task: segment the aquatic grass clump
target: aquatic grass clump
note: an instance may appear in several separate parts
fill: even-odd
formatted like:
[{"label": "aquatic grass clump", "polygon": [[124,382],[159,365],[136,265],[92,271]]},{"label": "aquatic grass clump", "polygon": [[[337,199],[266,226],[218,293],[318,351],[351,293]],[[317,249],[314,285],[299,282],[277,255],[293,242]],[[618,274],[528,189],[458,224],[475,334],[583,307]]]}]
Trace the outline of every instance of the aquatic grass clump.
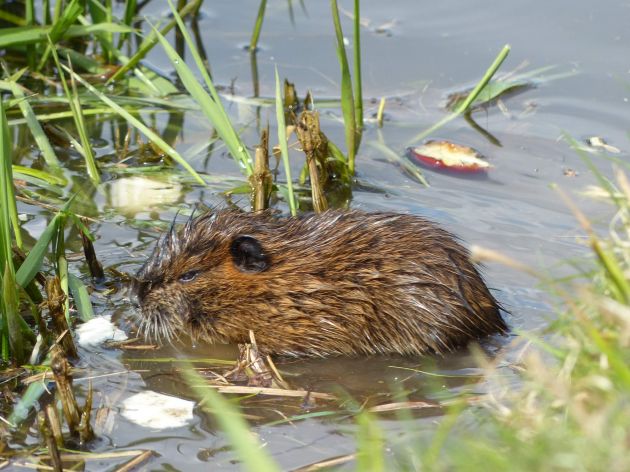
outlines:
[{"label": "aquatic grass clump", "polygon": [[[52,219],[26,257],[22,255],[23,244],[17,210],[12,161],[13,148],[4,106],[4,101],[0,98],[0,293],[0,356],[3,362],[21,365],[30,357],[32,362],[37,362],[42,356],[48,342],[53,341],[46,325],[42,320],[38,305],[42,301],[41,292],[31,283],[41,269],[50,244],[54,246],[54,256],[53,261],[65,299],[63,303],[66,326],[70,325],[68,268],[65,252],[64,228],[66,219],[72,221],[86,233],[86,228],[76,215],[68,211],[72,198],[66,204]],[[28,326],[22,315],[24,304],[29,305],[34,316],[37,327]],[[82,312],[86,313],[90,311],[88,298],[81,297]],[[76,292],[82,294],[85,286],[79,281],[73,281]],[[35,343],[35,328],[41,338],[39,343]],[[71,335],[67,333],[64,339],[71,339]],[[15,253],[13,246],[14,240],[17,249]],[[25,297],[21,297],[23,290]]]},{"label": "aquatic grass clump", "polygon": [[[627,296],[627,287],[630,281],[630,183],[624,172],[616,172],[616,186],[596,172],[614,194],[609,200],[616,208],[609,239],[596,234],[587,218],[562,191],[559,195],[568,205],[588,235],[594,258],[584,266],[582,278],[568,287],[559,283],[548,284],[561,300],[560,316],[548,328],[547,340],[532,338],[536,343],[524,352],[522,365],[518,369],[523,385],[518,391],[512,391],[499,371],[491,370],[491,377],[497,393],[487,400],[485,409],[460,412],[461,417],[452,422],[448,442],[440,453],[435,470],[480,470],[484,467],[496,470],[630,470],[630,317],[630,301]],[[488,410],[491,414],[474,434],[463,423],[475,416],[488,417]]]},{"label": "aquatic grass clump", "polygon": [[[89,139],[84,116],[82,110],[74,77],[71,77],[72,92],[68,85],[55,47],[50,40],[50,44],[54,60],[58,70],[62,85],[72,113],[74,122],[80,138],[80,144],[70,136],[69,137],[71,142],[80,154],[84,157],[89,177],[96,186],[101,182],[99,171],[96,163],[94,153]],[[71,69],[71,63],[68,57],[69,64]]]},{"label": "aquatic grass clump", "polygon": [[181,32],[210,93],[209,95],[199,83],[184,61],[161,33],[156,30],[154,32],[161,44],[187,90],[200,105],[202,110],[215,128],[217,132],[228,148],[244,174],[248,177],[252,175],[253,171],[252,159],[239,135],[235,130],[224,108],[211,78],[207,71],[202,59],[177,11],[169,0],[169,4]]},{"label": "aquatic grass clump", "polygon": [[17,217],[17,211],[13,189],[12,164],[12,147],[3,102],[0,97],[0,292],[2,296],[0,300],[0,356],[5,363],[13,359],[19,363],[24,361],[26,355],[21,327],[19,322],[18,303],[19,297],[15,280],[15,272],[12,247],[13,233],[19,239],[19,225]]}]

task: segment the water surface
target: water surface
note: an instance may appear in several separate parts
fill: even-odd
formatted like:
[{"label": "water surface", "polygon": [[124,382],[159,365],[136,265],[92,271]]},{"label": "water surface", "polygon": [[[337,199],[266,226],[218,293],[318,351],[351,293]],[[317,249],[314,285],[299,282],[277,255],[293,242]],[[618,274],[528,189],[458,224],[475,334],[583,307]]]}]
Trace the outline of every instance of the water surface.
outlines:
[{"label": "water surface", "polygon": [[[386,122],[381,130],[369,119],[357,160],[358,178],[349,206],[370,211],[393,210],[427,216],[461,237],[467,245],[478,245],[497,250],[524,263],[560,275],[568,273],[561,261],[586,255],[582,231],[550,185],[559,184],[596,221],[605,222],[610,209],[580,194],[596,181],[580,158],[562,138],[563,132],[579,140],[599,135],[622,151],[613,157],[627,160],[630,81],[627,58],[629,3],[620,1],[594,3],[583,1],[531,2],[469,1],[419,2],[411,0],[362,1],[363,84],[367,118],[375,115],[379,98],[387,97]],[[444,116],[447,94],[473,86],[505,43],[511,43],[512,51],[502,70],[527,70],[552,65],[566,77],[535,85],[471,116],[486,134],[477,131],[463,119],[453,121],[434,136],[474,147],[494,165],[487,180],[472,180],[426,171],[429,189],[412,180],[369,144],[380,139],[401,155],[412,137]],[[404,390],[410,399],[442,400],[462,391],[476,393],[485,391],[483,374],[470,353],[464,352],[442,358],[374,358],[279,361],[278,366],[295,387],[332,392],[345,391],[349,397],[378,404],[393,400],[393,392]],[[86,197],[84,211],[97,220],[89,227],[97,236],[96,251],[105,266],[133,274],[149,254],[157,236],[156,222],[169,222],[179,208],[191,208],[200,201],[210,206],[225,205],[225,183],[202,188],[183,181],[171,181],[151,196],[151,206],[143,198],[149,191],[126,177],[111,175],[101,188]],[[328,2],[271,2],[268,7],[257,59],[260,96],[271,97],[274,90],[274,67],[295,84],[302,97],[310,89],[317,98],[337,98],[340,79]],[[257,8],[257,1],[205,1],[198,24],[215,82],[224,88],[227,108],[250,146],[257,142],[258,126],[275,122],[274,109],[241,103],[254,92],[250,56],[245,50]],[[285,470],[354,451],[353,420],[337,416],[269,426],[265,423],[307,412],[299,400],[255,398],[243,402],[244,412],[256,416],[252,428]],[[116,415],[112,430],[104,432],[94,449],[149,448],[159,453],[149,464],[150,469],[189,470],[239,470],[223,436],[207,418],[197,414],[191,426],[158,432],[139,427]],[[101,349],[83,353],[82,365],[95,375],[120,372],[97,380],[96,406],[109,406],[115,415],[122,398],[145,389],[191,398],[190,393],[173,371],[176,365],[150,363],[151,357],[234,358],[235,350],[223,346],[180,347],[145,353]],[[540,330],[554,317],[549,297],[528,275],[491,263],[483,270],[489,285],[509,312],[506,316],[513,332]],[[162,130],[169,124],[178,130],[177,147],[199,171],[225,179],[244,180],[222,147],[207,149],[212,127],[198,111],[176,115],[155,114],[155,127]],[[111,314],[125,328],[131,307],[122,293],[95,292],[93,298],[97,314]],[[339,108],[320,108],[323,131],[340,146],[344,140]],[[100,139],[99,155],[115,159],[111,121],[103,120],[95,138]],[[442,411],[430,408],[415,415],[412,430],[431,432]],[[176,77],[164,53],[157,46],[145,63],[171,78]],[[486,347],[500,352],[506,365],[518,355],[512,336]],[[168,14],[166,1],[153,0],[141,11],[154,23]],[[411,425],[382,414],[382,426],[394,437]],[[42,218],[33,218],[24,228],[36,239],[46,225]],[[604,174],[611,175],[611,162],[598,154],[591,157]],[[76,262],[71,269],[89,283],[87,268]],[[110,470],[110,463],[89,462],[89,470]],[[247,209],[247,196],[233,196],[232,202]],[[302,157],[294,153],[294,176],[299,172]],[[396,367],[412,368],[448,376],[437,377]],[[310,409],[335,410],[335,404],[319,404]],[[348,17],[342,18],[346,33],[352,31]],[[24,205],[20,210],[31,214],[41,211]],[[78,170],[72,178],[85,179]],[[352,3],[342,2],[349,11]]]}]

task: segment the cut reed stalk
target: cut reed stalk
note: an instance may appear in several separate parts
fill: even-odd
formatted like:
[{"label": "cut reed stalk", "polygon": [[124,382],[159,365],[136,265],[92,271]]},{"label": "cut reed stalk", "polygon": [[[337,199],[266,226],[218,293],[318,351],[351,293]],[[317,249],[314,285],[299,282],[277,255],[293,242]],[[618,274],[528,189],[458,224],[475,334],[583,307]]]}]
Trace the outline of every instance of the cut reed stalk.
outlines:
[{"label": "cut reed stalk", "polygon": [[321,213],[328,209],[328,204],[323,189],[323,183],[320,178],[320,172],[318,162],[323,169],[328,153],[328,140],[320,130],[318,113],[305,110],[300,116],[296,128],[296,132],[303,151],[305,153],[310,179],[313,209],[317,213]]},{"label": "cut reed stalk", "polygon": [[52,429],[48,421],[47,415],[44,411],[40,411],[37,415],[37,420],[40,437],[44,439],[51,465],[49,469],[58,472],[63,472],[63,465],[61,461],[59,449],[56,441],[51,430]]},{"label": "cut reed stalk", "polygon": [[273,182],[272,175],[269,168],[269,153],[268,146],[269,128],[262,131],[260,144],[255,149],[255,158],[254,173],[250,178],[250,182],[253,190],[252,209],[255,212],[267,209],[269,205],[269,199],[271,194]]}]

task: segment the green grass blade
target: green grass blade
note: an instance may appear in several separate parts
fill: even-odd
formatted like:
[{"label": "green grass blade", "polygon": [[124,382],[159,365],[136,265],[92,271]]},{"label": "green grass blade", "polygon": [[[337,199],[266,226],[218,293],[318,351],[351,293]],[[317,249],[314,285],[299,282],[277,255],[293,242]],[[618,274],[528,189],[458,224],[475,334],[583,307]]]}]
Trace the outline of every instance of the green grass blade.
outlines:
[{"label": "green grass blade", "polygon": [[[74,24],[77,19],[84,9],[85,0],[71,0],[69,4],[67,4],[58,20],[54,22],[49,34],[50,40],[53,44],[58,42],[64,35],[71,25]],[[44,65],[48,59],[51,49],[50,43],[48,44],[45,51],[40,60],[37,70],[40,70]]]},{"label": "green grass blade", "polygon": [[[9,189],[12,189],[11,164],[11,145],[6,124],[6,118],[4,112],[3,103],[0,97],[0,132],[0,253],[0,280],[3,282],[0,285],[0,290],[4,291],[4,283],[7,271],[14,272],[11,231],[11,212],[10,208],[14,205],[14,199]],[[5,300],[4,295],[0,302],[0,334],[2,345],[2,359],[7,362],[10,357],[9,320],[8,321],[10,307],[5,306]]]},{"label": "green grass blade", "polygon": [[613,252],[611,251],[606,251],[602,246],[599,240],[592,234],[590,243],[593,250],[597,257],[602,268],[617,290],[619,301],[629,305],[630,301],[630,282],[627,277],[627,275],[619,264]]},{"label": "green grass blade", "polygon": [[250,176],[253,172],[253,167],[249,156],[244,145],[234,130],[230,122],[220,110],[221,105],[218,103],[208,94],[197,80],[192,72],[164,37],[160,35],[159,39],[169,58],[173,64],[184,86],[190,94],[193,99],[201,106],[202,111],[206,116],[226,145],[232,156],[237,162],[247,176]]},{"label": "green grass blade", "polygon": [[[18,425],[27,418],[30,410],[36,406],[43,393],[48,391],[46,387],[46,384],[44,380],[32,383],[27,388],[25,393],[21,396],[9,417],[9,422],[14,425]],[[48,365],[49,361],[47,361]]]},{"label": "green grass blade", "polygon": [[480,81],[467,97],[465,101],[456,109],[456,113],[460,114],[466,111],[477,98],[481,92],[491,80],[493,76],[507,57],[510,51],[510,45],[505,45],[486,72]]},{"label": "green grass blade", "polygon": [[376,472],[385,471],[384,452],[385,445],[384,440],[384,433],[373,416],[364,412],[357,416],[356,420],[358,426],[357,435],[357,446],[356,471],[367,471]]},{"label": "green grass blade", "polygon": [[94,318],[94,313],[90,297],[87,288],[79,278],[71,274],[69,274],[68,282],[70,291],[71,291],[77,310],[81,318],[84,322]]},{"label": "green grass blade", "polygon": [[[89,138],[85,121],[82,111],[82,106],[80,102],[75,80],[71,75],[72,92],[69,88],[59,60],[55,46],[50,42],[51,49],[56,66],[58,69],[63,88],[71,108],[76,129],[77,129],[81,143],[80,147],[75,146],[83,156],[85,161],[89,177],[95,185],[99,185],[101,181],[99,172]],[[72,70],[72,64],[68,57],[68,62]]]},{"label": "green grass blade", "polygon": [[510,46],[506,44],[497,56],[491,65],[486,71],[484,75],[467,97],[465,101],[460,104],[455,111],[440,120],[435,124],[415,136],[409,141],[408,145],[421,141],[448,123],[467,111],[470,106],[474,103],[480,93],[488,83],[507,57],[510,51]]},{"label": "green grass blade", "polygon": [[[6,224],[7,238],[5,242],[8,246],[8,250],[4,256],[12,261],[10,230],[9,224],[12,226],[16,244],[19,248],[23,247],[14,192],[14,188],[12,170],[12,150],[11,137],[4,108],[4,102],[0,96],[0,202],[2,205],[2,213],[8,217],[7,221],[2,224]],[[0,268],[4,268],[1,263]]]},{"label": "green grass blade", "polygon": [[32,108],[29,102],[26,98],[23,88],[15,82],[11,81],[0,81],[0,88],[11,92],[15,98],[19,100],[18,105],[27,125],[33,136],[37,145],[41,152],[46,164],[52,167],[59,167],[60,164],[55,153]]},{"label": "green grass blade", "polygon": [[110,107],[141,132],[164,152],[172,158],[192,175],[198,183],[205,185],[205,181],[201,177],[190,165],[173,147],[168,144],[156,133],[150,129],[143,123],[118,104],[98,90],[64,65],[61,67],[68,72],[71,76],[85,87],[102,101]]},{"label": "green grass blade", "polygon": [[430,186],[420,169],[415,165],[399,155],[382,141],[371,141],[366,144],[380,152],[390,161],[401,167],[406,172],[426,187]]},{"label": "green grass blade", "polygon": [[355,119],[357,123],[357,132],[358,134],[357,141],[360,142],[364,124],[363,107],[362,82],[361,63],[360,17],[360,0],[354,0],[354,19],[353,23],[354,43],[354,54],[353,59],[354,69],[353,73],[354,83],[354,99]]},{"label": "green grass blade", "polygon": [[245,420],[236,408],[220,394],[205,385],[206,381],[189,366],[182,371],[185,380],[199,399],[203,409],[213,415],[224,433],[245,470],[252,472],[278,472],[280,469],[251,432]]},{"label": "green grass blade", "polygon": [[[137,65],[159,41],[158,37],[153,30],[152,30],[142,43],[135,54],[130,58],[128,62],[121,67],[107,82],[109,84],[119,79],[127,72]],[[201,0],[193,0],[184,6],[179,12],[179,16],[183,17],[195,11],[197,8]],[[159,30],[162,35],[166,35],[177,23],[175,18],[167,23],[164,27]]]},{"label": "green grass blade", "polygon": [[[0,10],[0,20],[20,26],[25,26],[29,23],[26,18],[28,18],[28,5],[25,13],[25,18],[24,18],[3,10]],[[27,2],[27,4],[31,2]]]},{"label": "green grass blade", "polygon": [[2,314],[7,327],[10,349],[11,347],[11,356],[17,365],[21,365],[25,359],[24,342],[22,334],[22,325],[19,320],[18,303],[18,294],[16,288],[14,274],[12,265],[7,264],[4,271],[4,275],[2,279],[2,293],[3,297],[0,306],[2,309]]},{"label": "green grass blade", "polygon": [[355,166],[355,158],[357,147],[357,128],[355,112],[355,104],[351,77],[345,49],[342,29],[338,9],[337,0],[331,0],[331,7],[337,45],[337,54],[341,69],[341,105],[344,121],[347,150],[348,160],[348,167],[351,174],[354,174]]},{"label": "green grass blade", "polygon": [[22,287],[26,287],[40,270],[49,245],[52,239],[56,235],[61,217],[58,213],[53,218],[37,241],[16,273],[16,283]]},{"label": "green grass blade", "polygon": [[61,215],[60,222],[57,229],[56,237],[54,240],[54,246],[56,258],[56,275],[58,276],[61,288],[65,295],[64,306],[64,313],[68,326],[72,326],[69,309],[69,295],[70,297],[68,275],[69,277],[68,264],[67,259],[65,255],[66,251],[64,229],[65,229],[66,215],[62,212]]},{"label": "green grass blade", "polygon": [[[112,9],[111,0],[100,1],[92,0],[87,0],[87,5],[93,24],[112,22]],[[101,47],[107,63],[111,63],[114,56],[113,33],[103,32],[96,35]]]},{"label": "green grass blade", "polygon": [[22,166],[13,164],[13,171],[14,175],[19,174],[22,176],[30,176],[43,181],[53,186],[64,187],[68,184],[68,180],[63,177],[57,176],[42,170],[36,169],[29,167]]},{"label": "green grass blade", "polygon": [[265,12],[267,0],[261,0],[258,11],[252,35],[250,42],[249,50],[252,54],[256,52],[257,46],[261,31],[263,23]]},{"label": "green grass blade", "polygon": [[[137,0],[126,0],[125,5],[125,9],[122,20],[125,25],[131,26],[136,12],[137,6]],[[121,49],[124,42],[129,36],[127,33],[122,33],[119,37],[117,48]]]},{"label": "green grass blade", "polygon": [[244,165],[250,169],[248,176],[253,172],[251,161],[251,157],[239,136],[234,129],[227,113],[224,108],[220,97],[209,74],[204,60],[199,53],[184,23],[180,14],[178,14],[170,0],[167,0],[177,23],[199,71],[216,105],[218,110],[223,117],[219,124],[225,123],[225,133],[231,136],[231,140],[238,143],[238,147],[230,152],[238,152],[238,158]]},{"label": "green grass blade", "polygon": [[287,189],[288,201],[291,213],[294,217],[297,213],[297,205],[292,182],[288,149],[284,108],[282,93],[278,71],[276,66],[275,73],[276,112],[278,135],[278,139],[286,177],[287,183]]},{"label": "green grass blade", "polygon": [[210,91],[211,96],[205,91],[192,72],[170,44],[159,32],[154,31],[176,70],[183,84],[196,102],[200,105],[202,110],[212,124],[234,158],[248,177],[252,175],[253,169],[251,157],[240,137],[232,125],[204,65],[203,61],[196,48],[182,20],[170,2],[173,13],[196,64]]},{"label": "green grass blade", "polygon": [[[47,42],[53,26],[33,26],[31,27],[22,27],[6,28],[0,29],[0,48],[5,48],[14,47],[26,44],[31,44],[41,42]],[[128,26],[111,23],[102,23],[104,24],[86,25],[71,25],[65,32],[62,39],[86,36],[101,32],[124,33],[134,32],[134,30]]]},{"label": "green grass blade", "polygon": [[4,103],[0,96],[0,280],[0,291],[3,295],[0,300],[1,350],[3,360],[8,361],[11,357],[19,366],[24,360],[25,356],[22,329],[24,322],[19,313],[18,308],[19,297],[15,280],[15,271],[13,263],[13,257],[11,231],[12,226],[18,247],[22,245],[16,205],[13,189],[12,162],[12,144],[4,107]]},{"label": "green grass blade", "polygon": [[[28,27],[32,27],[35,23],[35,11],[34,0],[26,0],[25,5],[25,21],[24,25]],[[30,70],[35,70],[37,48],[33,45],[27,45],[26,49],[27,61],[28,66]]]}]

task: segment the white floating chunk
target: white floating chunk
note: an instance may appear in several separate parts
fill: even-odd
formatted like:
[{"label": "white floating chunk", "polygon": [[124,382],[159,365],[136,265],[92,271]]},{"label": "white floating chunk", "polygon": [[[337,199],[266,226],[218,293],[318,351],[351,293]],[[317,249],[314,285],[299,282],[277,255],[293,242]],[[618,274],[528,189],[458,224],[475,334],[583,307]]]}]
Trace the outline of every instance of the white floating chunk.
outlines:
[{"label": "white floating chunk", "polygon": [[159,430],[182,427],[190,423],[193,419],[193,412],[194,402],[166,395],[151,391],[144,391],[131,396],[123,401],[121,413],[126,419],[140,426],[155,430]]},{"label": "white floating chunk", "polygon": [[113,207],[124,213],[132,215],[139,212],[149,211],[162,205],[167,204],[171,204],[178,201],[182,193],[182,185],[177,182],[164,182],[140,176],[132,176],[114,180],[105,184],[105,191],[108,204]]},{"label": "white floating chunk", "polygon": [[111,316],[100,316],[91,319],[79,326],[76,330],[76,334],[78,338],[78,344],[84,348],[95,347],[107,341],[123,341],[127,339],[125,332],[117,328],[111,321]]}]

